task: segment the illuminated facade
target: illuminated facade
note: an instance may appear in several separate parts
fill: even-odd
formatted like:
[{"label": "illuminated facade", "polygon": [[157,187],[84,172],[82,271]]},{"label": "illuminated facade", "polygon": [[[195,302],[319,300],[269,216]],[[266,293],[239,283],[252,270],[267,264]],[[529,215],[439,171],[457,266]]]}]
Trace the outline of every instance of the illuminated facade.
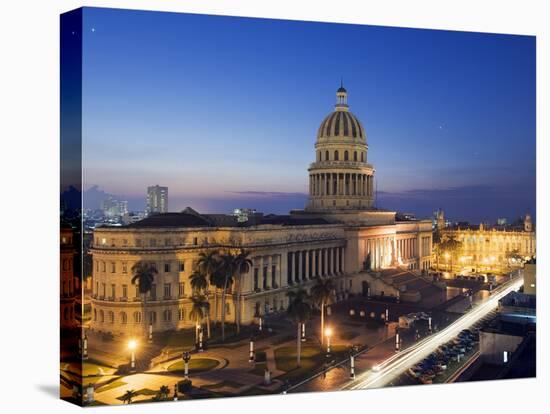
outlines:
[{"label": "illuminated facade", "polygon": [[[180,213],[157,214],[127,226],[95,229],[92,251],[93,259],[92,329],[120,334],[140,334],[144,320],[152,324],[154,332],[190,327],[191,291],[190,276],[196,269],[200,252],[246,249],[249,253],[254,266],[241,279],[239,295],[234,291],[226,297],[227,320],[233,322],[238,308],[242,323],[251,323],[259,316],[284,311],[288,304],[287,293],[296,288],[311,289],[317,276],[333,278],[336,300],[343,300],[354,294],[365,294],[367,287],[384,291],[387,296],[398,295],[397,288],[375,277],[381,269],[400,267],[410,269],[418,274],[431,266],[432,233],[431,220],[397,221],[395,212],[373,208],[373,190],[374,168],[368,164],[366,135],[362,125],[348,110],[346,89],[338,89],[336,110],[324,119],[319,130],[315,147],[315,161],[309,168],[310,183],[309,202],[305,209],[293,211],[288,215],[249,214],[245,222],[239,215],[200,214],[189,208]],[[132,266],[139,260],[153,264],[158,272],[147,300],[147,315],[143,315],[143,308],[137,287],[132,284]],[[221,298],[214,299],[215,292],[210,288],[209,297],[212,315],[221,314]]]},{"label": "illuminated facade", "polygon": [[[454,226],[445,228],[441,233],[443,241],[451,236],[461,243],[460,249],[456,253],[455,261],[453,267],[456,271],[456,266],[479,272],[497,272],[504,271],[512,267],[521,265],[522,261],[527,260],[536,255],[536,239],[531,218],[527,213],[521,225],[511,226],[497,226],[487,227],[482,224],[478,226]],[[449,265],[449,259],[448,255],[440,261],[441,268]],[[518,253],[512,256],[512,252]]]}]

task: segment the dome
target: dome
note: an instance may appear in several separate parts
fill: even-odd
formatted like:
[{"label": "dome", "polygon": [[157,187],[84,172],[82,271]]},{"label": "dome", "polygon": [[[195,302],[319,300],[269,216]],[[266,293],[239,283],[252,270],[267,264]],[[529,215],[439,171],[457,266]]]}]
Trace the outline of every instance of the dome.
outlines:
[{"label": "dome", "polygon": [[367,139],[362,125],[355,115],[348,111],[341,110],[337,109],[326,117],[321,124],[318,131],[317,138],[324,138],[349,137]]}]

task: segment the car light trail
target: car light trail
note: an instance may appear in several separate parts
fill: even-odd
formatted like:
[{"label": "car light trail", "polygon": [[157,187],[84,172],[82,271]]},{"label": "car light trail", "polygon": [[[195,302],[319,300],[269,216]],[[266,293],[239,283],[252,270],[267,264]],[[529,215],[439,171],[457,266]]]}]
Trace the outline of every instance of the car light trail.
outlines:
[{"label": "car light trail", "polygon": [[448,326],[439,332],[432,335],[378,364],[379,369],[377,372],[369,371],[357,376],[357,379],[347,384],[341,389],[358,389],[377,388],[386,385],[398,376],[402,374],[407,368],[419,362],[431,353],[439,346],[447,342],[457,336],[460,331],[469,327],[495,309],[500,299],[510,292],[518,289],[523,283],[523,277],[511,283],[500,287],[492,291],[491,297],[484,302],[480,304]]}]

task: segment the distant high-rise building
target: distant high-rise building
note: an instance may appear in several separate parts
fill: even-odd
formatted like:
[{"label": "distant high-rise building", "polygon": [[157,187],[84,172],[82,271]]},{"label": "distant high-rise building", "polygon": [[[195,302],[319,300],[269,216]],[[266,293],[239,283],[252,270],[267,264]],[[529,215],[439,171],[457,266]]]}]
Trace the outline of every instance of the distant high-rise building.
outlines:
[{"label": "distant high-rise building", "polygon": [[507,219],[505,218],[498,218],[497,221],[497,225],[502,226],[508,225],[507,224]]},{"label": "distant high-rise building", "polygon": [[158,185],[147,187],[147,205],[146,209],[147,215],[159,213],[166,213],[168,210],[168,187],[163,187]]},{"label": "distant high-rise building", "polygon": [[106,217],[112,218],[113,217],[122,217],[128,213],[128,202],[125,200],[117,200],[112,197],[109,197],[101,202],[101,209]]}]

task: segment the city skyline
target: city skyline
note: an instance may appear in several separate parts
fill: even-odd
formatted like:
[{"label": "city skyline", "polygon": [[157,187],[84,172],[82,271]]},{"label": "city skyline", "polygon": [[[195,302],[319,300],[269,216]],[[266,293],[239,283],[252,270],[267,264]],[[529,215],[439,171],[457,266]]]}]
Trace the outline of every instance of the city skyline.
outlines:
[{"label": "city skyline", "polygon": [[[171,212],[190,206],[203,212],[227,212],[236,207],[252,207],[270,214],[303,208],[307,199],[307,175],[317,128],[334,104],[334,94],[342,76],[349,93],[350,109],[363,121],[369,146],[368,160],[377,170],[378,207],[414,213],[423,218],[441,206],[452,218],[473,221],[495,220],[502,216],[513,218],[529,212],[535,217],[535,37],[255,19],[125,11],[123,20],[118,10],[89,9],[84,18],[83,121],[84,189],[96,185],[108,192],[132,201],[141,198],[146,186],[158,182],[170,188]],[[203,35],[200,46],[184,42],[199,29]],[[191,145],[199,137],[201,145]]]}]

